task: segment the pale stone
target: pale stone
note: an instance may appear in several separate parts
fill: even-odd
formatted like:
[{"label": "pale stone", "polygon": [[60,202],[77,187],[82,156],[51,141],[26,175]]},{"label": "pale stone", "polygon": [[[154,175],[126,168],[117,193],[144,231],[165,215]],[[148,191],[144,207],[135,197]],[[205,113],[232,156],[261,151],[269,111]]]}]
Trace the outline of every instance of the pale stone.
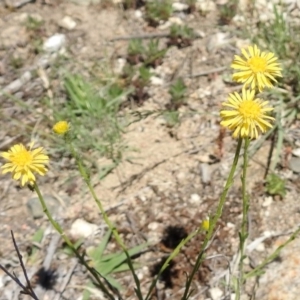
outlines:
[{"label": "pale stone", "polygon": [[83,219],[78,219],[76,220],[75,220],[71,227],[70,231],[70,235],[74,238],[86,238],[90,236],[95,234],[98,228],[99,227],[95,224],[90,223],[86,221]]},{"label": "pale stone", "polygon": [[212,300],[219,300],[221,299],[223,295],[223,291],[219,288],[217,287],[213,287],[215,288],[211,288],[209,291],[210,296]]},{"label": "pale stone", "polygon": [[68,29],[66,30],[71,30],[75,28],[77,24],[70,16],[66,16],[57,24],[63,28]]},{"label": "pale stone", "polygon": [[56,52],[63,48],[66,42],[66,36],[63,34],[55,34],[46,40],[43,47],[44,51],[49,52]]}]

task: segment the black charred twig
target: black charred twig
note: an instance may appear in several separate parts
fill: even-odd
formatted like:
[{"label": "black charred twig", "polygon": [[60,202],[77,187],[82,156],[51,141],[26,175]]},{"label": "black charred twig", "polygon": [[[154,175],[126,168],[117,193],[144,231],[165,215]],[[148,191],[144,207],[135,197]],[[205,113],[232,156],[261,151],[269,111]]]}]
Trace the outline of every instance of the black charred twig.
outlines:
[{"label": "black charred twig", "polygon": [[11,233],[14,246],[17,253],[20,264],[24,274],[27,286],[24,286],[18,278],[15,273],[11,274],[5,267],[0,264],[0,269],[1,269],[14,281],[22,288],[22,291],[19,292],[22,294],[23,294],[31,296],[33,299],[38,300],[39,300],[34,291],[31,285],[30,281],[28,277],[27,272],[22,259],[22,255],[21,255],[15,240],[14,235],[12,230],[11,229]]}]

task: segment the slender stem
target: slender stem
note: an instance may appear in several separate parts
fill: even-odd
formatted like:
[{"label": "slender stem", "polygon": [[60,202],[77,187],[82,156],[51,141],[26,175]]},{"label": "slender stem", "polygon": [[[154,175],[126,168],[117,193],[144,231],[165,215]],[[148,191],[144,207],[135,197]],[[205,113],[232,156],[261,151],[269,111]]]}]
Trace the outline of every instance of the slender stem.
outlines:
[{"label": "slender stem", "polygon": [[136,286],[136,287],[135,291],[138,297],[138,299],[143,300],[143,297],[141,293],[140,283],[133,266],[132,261],[127,249],[122,240],[116,228],[112,222],[111,222],[106,213],[101,202],[98,198],[92,185],[91,186],[90,178],[85,169],[85,168],[82,163],[81,159],[77,153],[71,141],[67,139],[68,145],[69,143],[70,150],[72,154],[75,159],[79,169],[79,171],[85,182],[87,186],[102,215],[105,222],[108,226],[109,228],[112,232],[117,242],[124,252],[126,256],[128,265],[130,269],[134,279]]},{"label": "slender stem", "polygon": [[280,157],[282,149],[283,144],[284,134],[282,123],[282,118],[283,104],[283,100],[280,96],[280,103],[278,111],[276,116],[277,132],[278,138],[277,136],[276,151],[273,160],[271,160],[270,170],[272,174],[273,172],[274,174],[275,169]]},{"label": "slender stem", "polygon": [[263,268],[268,264],[278,257],[278,254],[279,256],[281,250],[294,240],[300,232],[300,226],[289,238],[288,240],[281,245],[277,247],[275,251],[269,256],[260,264],[251,271],[244,275],[244,279],[247,279],[253,276],[259,275]]},{"label": "slender stem", "polygon": [[114,296],[110,293],[102,282],[99,277],[99,275],[95,269],[90,267],[84,259],[78,252],[71,241],[70,240],[65,234],[62,228],[53,218],[49,211],[42,195],[37,184],[35,182],[34,187],[34,189],[37,194],[41,204],[44,212],[48,218],[53,227],[60,235],[68,246],[73,252],[79,260],[82,265],[84,265],[87,270],[91,273],[102,290],[111,300],[114,300]]},{"label": "slender stem", "polygon": [[248,148],[250,143],[250,139],[249,138],[245,138],[244,148],[243,161],[243,168],[241,180],[242,180],[242,190],[243,210],[242,219],[241,230],[239,234],[240,242],[240,253],[239,270],[239,274],[237,282],[238,286],[237,285],[236,296],[236,300],[239,300],[240,298],[244,280],[243,262],[245,258],[245,246],[246,240],[248,236],[248,221],[247,223],[248,218],[249,202],[249,198],[247,194],[246,185],[247,172],[248,164]]},{"label": "slender stem", "polygon": [[189,297],[191,292],[189,291],[192,283],[193,278],[198,270],[204,258],[204,253],[211,238],[212,238],[217,222],[221,216],[229,188],[232,186],[233,182],[234,175],[236,170],[239,158],[242,143],[243,139],[239,138],[234,158],[229,175],[219,201],[216,213],[213,217],[210,223],[209,229],[202,245],[195,264],[190,276],[188,276],[185,288],[184,294],[180,300],[187,300]]}]

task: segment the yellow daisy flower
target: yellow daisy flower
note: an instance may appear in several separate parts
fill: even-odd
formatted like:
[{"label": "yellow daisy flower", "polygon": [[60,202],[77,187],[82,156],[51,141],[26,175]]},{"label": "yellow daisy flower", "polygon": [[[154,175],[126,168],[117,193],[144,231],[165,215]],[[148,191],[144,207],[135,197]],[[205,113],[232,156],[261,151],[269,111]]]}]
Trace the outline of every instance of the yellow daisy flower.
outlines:
[{"label": "yellow daisy flower", "polygon": [[234,61],[231,66],[234,69],[240,71],[233,74],[233,80],[240,83],[244,83],[244,87],[250,87],[255,90],[256,86],[261,93],[264,87],[273,87],[271,81],[276,81],[275,77],[282,77],[281,71],[282,69],[277,61],[278,59],[273,52],[261,52],[259,48],[256,45],[248,47],[248,52],[244,49],[241,50],[245,58],[245,60],[239,56],[235,55]]},{"label": "yellow daisy flower", "polygon": [[221,125],[230,129],[230,130],[234,130],[233,135],[234,138],[242,137],[243,138],[249,137],[252,139],[257,138],[260,132],[264,133],[272,126],[269,121],[273,121],[275,119],[267,114],[273,110],[273,108],[267,106],[268,102],[255,97],[255,90],[250,90],[242,89],[242,96],[236,92],[229,95],[227,102],[223,102],[222,106],[227,108],[220,111],[220,115],[222,120]]},{"label": "yellow daisy flower", "polygon": [[61,135],[62,135],[68,132],[70,128],[70,126],[68,122],[64,121],[60,121],[56,123],[53,127],[54,134],[55,133]]},{"label": "yellow daisy flower", "polygon": [[45,165],[49,163],[49,157],[45,154],[43,146],[32,150],[34,143],[33,141],[30,146],[28,151],[23,144],[17,144],[13,146],[6,152],[2,152],[1,155],[4,158],[9,161],[1,167],[3,174],[11,172],[12,174],[12,178],[16,180],[21,180],[21,186],[23,186],[27,183],[33,185],[36,180],[34,173],[37,173],[43,177],[48,170]]}]

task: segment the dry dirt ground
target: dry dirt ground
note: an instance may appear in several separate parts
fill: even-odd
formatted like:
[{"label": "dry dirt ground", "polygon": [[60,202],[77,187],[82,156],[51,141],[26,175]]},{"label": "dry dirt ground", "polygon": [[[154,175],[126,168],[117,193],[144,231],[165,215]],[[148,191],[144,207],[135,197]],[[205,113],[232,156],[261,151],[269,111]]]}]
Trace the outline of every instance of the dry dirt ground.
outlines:
[{"label": "dry dirt ground", "polygon": [[[174,78],[183,77],[188,88],[186,105],[180,107],[181,123],[173,128],[168,128],[163,118],[151,116],[131,124],[122,137],[132,149],[136,149],[132,163],[124,162],[100,183],[95,176],[93,182],[97,193],[129,248],[148,240],[149,248],[137,258],[142,267],[136,270],[145,294],[156,270],[181,239],[196,228],[215,209],[233,158],[236,142],[220,128],[218,115],[220,104],[236,86],[230,85],[230,62],[240,46],[248,43],[240,37],[240,28],[235,23],[219,26],[219,11],[216,5],[210,9],[208,4],[215,1],[206,1],[207,13],[174,12],[172,22],[181,22],[195,29],[199,37],[188,47],[181,49],[170,47],[162,63],[153,71],[160,80],[152,83],[149,89],[149,98],[140,107],[124,108],[125,112],[133,110],[144,111],[164,109],[169,100],[168,87]],[[19,7],[17,1],[3,1],[0,6],[0,83],[14,98],[0,95],[1,118],[0,122],[1,150],[6,150],[16,142],[28,143],[30,134],[45,148],[48,144],[46,136],[51,134],[51,111],[42,111],[40,99],[47,96],[55,103],[62,92],[59,73],[63,69],[84,73],[100,63],[116,67],[120,58],[125,58],[128,40],[110,41],[115,37],[167,32],[167,23],[155,28],[149,26],[140,14],[144,10],[123,10],[121,4],[100,3],[85,5],[56,0],[27,3]],[[88,276],[82,268],[62,252],[62,242],[56,240],[45,217],[34,219],[28,207],[34,193],[25,188],[21,189],[7,176],[2,176],[0,191],[0,263],[24,281],[10,236],[12,229],[24,258],[28,272],[41,299],[80,299]],[[246,268],[250,269],[259,263],[297,227],[299,220],[298,175],[286,167],[280,171],[289,184],[287,194],[283,199],[266,195],[263,184],[272,146],[272,140],[252,142],[257,150],[250,163],[248,188],[251,204],[249,217],[250,231],[247,254]],[[230,299],[231,293],[226,281],[233,271],[238,247],[238,230],[241,220],[240,176],[238,171],[235,183],[231,189],[215,237],[207,252],[208,258],[195,276],[192,299]],[[58,220],[75,240],[77,235],[70,230],[77,218],[97,225],[97,232],[85,240],[84,247],[95,245],[101,240],[105,226],[81,178],[74,176],[73,161],[58,161],[53,157],[49,173],[38,181],[42,192],[49,197]],[[243,299],[276,300],[297,300],[300,294],[300,244],[298,238],[282,252],[280,259],[268,266],[265,275],[247,285]],[[203,236],[198,236],[185,246],[162,277],[153,294],[152,299],[180,299],[184,286],[186,275],[190,273]],[[48,62],[38,66],[43,54],[34,49],[32,32],[24,25],[29,16],[44,21],[38,36],[43,41],[58,32],[66,36],[65,53],[68,59],[54,66],[55,59],[48,57]],[[19,287],[0,269],[0,299],[18,299]],[[123,299],[135,299],[133,278],[126,272],[114,276],[125,287],[121,292]],[[32,250],[32,236],[40,228],[45,228],[45,237],[38,246],[39,250],[34,262],[30,261],[27,254]],[[51,256],[46,279],[36,275],[52,247],[56,252]],[[72,30],[61,25],[64,16],[70,16],[77,24]],[[9,85],[19,78],[26,78],[19,87]],[[24,112],[22,104],[32,106],[32,113]],[[247,1],[241,1],[239,9],[246,11]],[[117,247],[112,240],[108,250],[116,251]],[[101,295],[95,294],[90,299],[105,299]],[[35,73],[27,77],[22,75],[29,70]],[[106,163],[105,159],[99,158],[98,164]],[[16,68],[18,60],[24,63]],[[49,288],[41,288],[41,282]],[[26,129],[34,127],[33,133]]]}]

